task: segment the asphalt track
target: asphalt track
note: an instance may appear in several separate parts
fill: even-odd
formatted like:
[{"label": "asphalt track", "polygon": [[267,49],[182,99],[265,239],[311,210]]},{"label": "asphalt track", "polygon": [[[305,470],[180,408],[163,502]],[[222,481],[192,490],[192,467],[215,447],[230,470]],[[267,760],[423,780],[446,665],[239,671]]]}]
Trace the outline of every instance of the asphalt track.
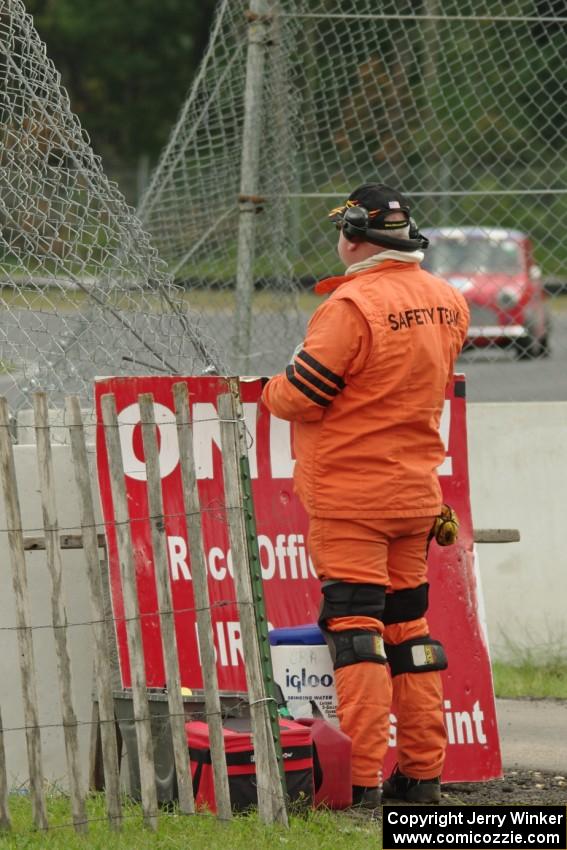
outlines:
[{"label": "asphalt track", "polygon": [[[474,402],[535,402],[567,400],[567,296],[554,302],[550,340],[551,353],[549,357],[523,361],[517,360],[511,350],[494,349],[476,350],[462,355],[455,368],[466,375],[468,400]],[[263,370],[263,374],[271,374],[283,370],[297,344],[301,339],[309,317],[307,313],[301,313],[301,326],[289,316],[267,311],[255,315],[252,324],[252,350],[257,354],[250,374],[259,374],[258,369]],[[272,350],[262,350],[266,323],[270,326],[273,337],[277,342]],[[208,329],[212,336],[219,339],[215,319],[209,317],[210,323]]]},{"label": "asphalt track", "polygon": [[505,769],[523,769],[547,771],[567,775],[567,700],[505,699],[497,699],[496,703],[497,719],[500,737],[503,765]]},{"label": "asphalt track", "polygon": [[457,371],[464,372],[466,379],[468,400],[472,402],[532,402],[567,401],[567,314],[560,316],[556,323],[556,333],[550,357],[523,362],[516,360],[510,351],[473,352],[462,355],[458,362]]},{"label": "asphalt track", "polygon": [[[468,400],[474,402],[526,402],[567,401],[567,299],[562,298],[553,313],[550,339],[552,352],[548,358],[539,358],[529,361],[518,361],[511,350],[479,350],[464,354],[458,361],[456,369],[466,375]],[[249,374],[273,374],[284,369],[297,343],[301,340],[309,314],[302,314],[302,328],[292,322],[291,317],[272,312],[255,315],[252,324],[252,349],[256,355]],[[267,322],[277,343],[272,350],[261,350]],[[210,316],[208,329],[212,336],[219,338],[215,320]],[[289,340],[287,344],[282,343],[284,339]]]},{"label": "asphalt track", "polygon": [[[462,355],[457,364],[457,370],[466,374],[468,400],[474,402],[522,402],[567,401],[567,310],[562,304],[560,309],[555,309],[553,317],[550,357],[523,362],[516,360],[510,350],[476,351]],[[306,313],[293,316],[282,311],[263,311],[253,316],[251,349],[254,353],[248,374],[270,375],[283,369],[304,332],[308,317]],[[227,316],[216,312],[203,315],[202,328],[216,340],[227,340]],[[108,351],[117,367],[114,373],[120,373],[122,348],[127,352],[129,340],[109,326],[107,330],[108,338]],[[20,396],[14,384],[23,380],[20,374],[0,374],[0,394],[6,396],[10,404],[14,404]],[[49,333],[56,337],[63,327],[55,315],[51,320]],[[273,340],[270,350],[262,350],[268,324]],[[7,336],[18,335],[18,327],[12,322],[6,329]],[[25,356],[33,357],[32,345],[34,332],[30,326],[28,343],[30,350]],[[97,374],[108,374],[108,367],[101,372],[99,367]],[[33,314],[25,318],[29,322],[33,321]],[[42,351],[46,344],[42,339]]]}]

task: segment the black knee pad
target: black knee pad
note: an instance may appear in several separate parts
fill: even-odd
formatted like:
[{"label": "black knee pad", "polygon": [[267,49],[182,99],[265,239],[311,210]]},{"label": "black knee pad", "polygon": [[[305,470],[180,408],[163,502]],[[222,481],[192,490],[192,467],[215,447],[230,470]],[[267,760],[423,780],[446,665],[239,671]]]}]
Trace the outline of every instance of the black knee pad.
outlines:
[{"label": "black knee pad", "polygon": [[340,632],[325,631],[325,634],[333,662],[334,670],[363,662],[371,662],[383,664],[387,663],[382,637],[378,633],[361,629],[353,629]]},{"label": "black knee pad", "polygon": [[321,628],[325,628],[327,619],[354,616],[365,616],[382,621],[386,596],[385,591],[385,586],[373,584],[362,584],[339,581],[324,583],[322,587],[323,600],[318,621]]},{"label": "black knee pad", "polygon": [[322,586],[323,599],[318,622],[329,648],[335,669],[367,661],[384,664],[387,660],[381,635],[371,630],[361,629],[352,629],[341,632],[330,632],[325,625],[329,619],[356,616],[364,616],[382,621],[385,601],[385,586],[381,585],[340,582],[329,582]]},{"label": "black knee pad", "polygon": [[386,595],[384,611],[382,619],[385,625],[389,625],[418,619],[424,616],[428,608],[428,601],[429,583],[424,583],[415,588],[399,590]]},{"label": "black knee pad", "polygon": [[446,654],[441,643],[427,636],[422,636],[396,645],[390,644],[385,644],[386,653],[392,677],[404,673],[419,673],[446,669],[448,665]]}]

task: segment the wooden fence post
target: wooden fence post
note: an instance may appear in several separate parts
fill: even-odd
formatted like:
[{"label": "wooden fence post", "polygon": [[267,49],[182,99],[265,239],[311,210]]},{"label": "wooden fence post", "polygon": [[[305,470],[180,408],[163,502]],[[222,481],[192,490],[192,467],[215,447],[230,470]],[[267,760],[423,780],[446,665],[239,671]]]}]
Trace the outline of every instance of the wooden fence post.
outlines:
[{"label": "wooden fence post", "polygon": [[177,777],[180,811],[185,814],[194,814],[195,810],[187,740],[185,730],[185,719],[180,676],[167,547],[155,414],[152,393],[146,393],[138,397],[142,427],[142,434],[147,481],[147,491],[156,587],[160,612],[161,639],[164,659],[172,743]]},{"label": "wooden fence post", "polygon": [[8,785],[4,741],[2,715],[0,706],[0,830],[7,831],[11,829],[11,821],[8,802]]},{"label": "wooden fence post", "polygon": [[258,808],[261,819],[266,823],[277,822],[287,826],[288,822],[282,779],[278,763],[267,702],[273,698],[267,694],[264,684],[249,565],[247,538],[244,515],[239,461],[242,450],[239,430],[243,425],[237,409],[236,396],[239,392],[237,379],[229,379],[230,392],[218,397],[226,504],[234,569],[234,578],[238,602],[241,626],[247,685],[250,702],[258,794]]},{"label": "wooden fence post", "polygon": [[173,385],[173,393],[176,413],[183,492],[195,602],[197,609],[197,625],[205,695],[205,706],[209,731],[216,802],[218,817],[222,820],[229,820],[232,816],[226,759],[224,748],[221,707],[216,666],[206,562],[203,545],[201,511],[195,469],[192,425],[189,410],[189,397],[187,383],[180,382]]},{"label": "wooden fence post", "polygon": [[146,679],[134,558],[122,455],[114,395],[105,393],[101,400],[102,412],[108,459],[115,524],[118,547],[126,623],[127,640],[131,671],[132,693],[138,753],[141,788],[142,806],[146,825],[153,829],[157,829],[157,796],[150,713],[146,685]]},{"label": "wooden fence post", "polygon": [[0,470],[5,506],[13,586],[16,603],[16,616],[24,713],[31,798],[34,821],[38,829],[47,829],[48,825],[43,779],[43,768],[34,654],[22,523],[7,401],[4,397],[0,397]]},{"label": "wooden fence post", "polygon": [[59,529],[57,513],[52,453],[51,449],[47,399],[45,392],[33,393],[33,401],[38,471],[40,484],[47,563],[51,580],[51,605],[58,673],[60,702],[68,772],[72,815],[76,832],[87,832],[85,800],[82,788],[77,720],[73,703],[71,663],[67,638],[67,616],[65,608],[61,555],[59,545]]},{"label": "wooden fence post", "polygon": [[111,828],[119,830],[122,820],[119,769],[113,699],[112,666],[105,624],[106,615],[102,579],[99,563],[98,542],[93,499],[85,436],[79,399],[75,397],[67,397],[66,407],[75,479],[79,500],[83,547],[90,592],[95,656],[95,674],[98,703],[107,810]]}]

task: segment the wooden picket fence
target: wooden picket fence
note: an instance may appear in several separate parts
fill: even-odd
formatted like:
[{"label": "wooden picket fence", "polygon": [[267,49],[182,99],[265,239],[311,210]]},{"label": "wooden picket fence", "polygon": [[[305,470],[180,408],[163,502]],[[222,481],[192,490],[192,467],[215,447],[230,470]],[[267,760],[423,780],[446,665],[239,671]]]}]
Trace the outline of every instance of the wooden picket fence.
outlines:
[{"label": "wooden picket fence", "polygon": [[[243,502],[241,462],[246,455],[246,436],[238,380],[227,378],[227,392],[218,397],[227,519],[234,562],[235,588],[239,608],[252,732],[254,743],[259,816],[265,823],[288,823],[278,734],[274,729],[274,704],[263,673],[251,578]],[[85,433],[78,397],[68,397],[65,408],[80,514],[82,551],[92,606],[92,629],[100,743],[108,819],[111,829],[121,829],[122,801],[113,691],[113,661],[107,633],[107,594],[99,559],[99,544]],[[111,394],[102,397],[102,414],[110,472],[131,673],[131,687],[144,822],[152,829],[157,827],[158,805],[150,713],[144,662],[131,533],[115,399]],[[38,829],[48,829],[36,670],[26,564],[26,549],[33,548],[24,536],[7,400],[0,396],[0,478],[4,498],[15,604],[31,803],[34,822]],[[218,687],[199,498],[194,462],[193,439],[187,384],[181,381],[173,386],[186,518],[195,600],[198,631],[218,818],[228,820],[232,817],[222,726],[221,697]],[[57,511],[47,395],[38,391],[33,398],[39,484],[43,515],[44,544],[51,582],[51,608],[57,658],[58,683],[73,825],[77,833],[88,830],[88,821],[79,760],[78,723],[73,703],[72,675],[67,632],[67,615],[63,604],[60,525]],[[139,395],[152,543],[166,679],[168,710],[177,782],[179,811],[187,816],[195,813],[169,574],[159,460],[158,436],[152,394]],[[9,791],[0,705],[0,828],[10,829]]]}]

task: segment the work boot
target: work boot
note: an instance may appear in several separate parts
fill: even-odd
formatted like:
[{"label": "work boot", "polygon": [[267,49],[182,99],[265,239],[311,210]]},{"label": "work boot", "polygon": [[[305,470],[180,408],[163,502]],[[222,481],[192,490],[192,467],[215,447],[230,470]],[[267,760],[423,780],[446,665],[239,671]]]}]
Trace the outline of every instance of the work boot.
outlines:
[{"label": "work boot", "polygon": [[381,790],[377,787],[372,787],[353,785],[352,788],[352,804],[353,808],[357,808],[373,810],[379,807],[381,803]]},{"label": "work boot", "polygon": [[412,803],[439,803],[441,799],[441,789],[439,777],[421,780],[405,776],[396,767],[390,777],[384,781],[382,790],[384,798],[397,799]]}]

